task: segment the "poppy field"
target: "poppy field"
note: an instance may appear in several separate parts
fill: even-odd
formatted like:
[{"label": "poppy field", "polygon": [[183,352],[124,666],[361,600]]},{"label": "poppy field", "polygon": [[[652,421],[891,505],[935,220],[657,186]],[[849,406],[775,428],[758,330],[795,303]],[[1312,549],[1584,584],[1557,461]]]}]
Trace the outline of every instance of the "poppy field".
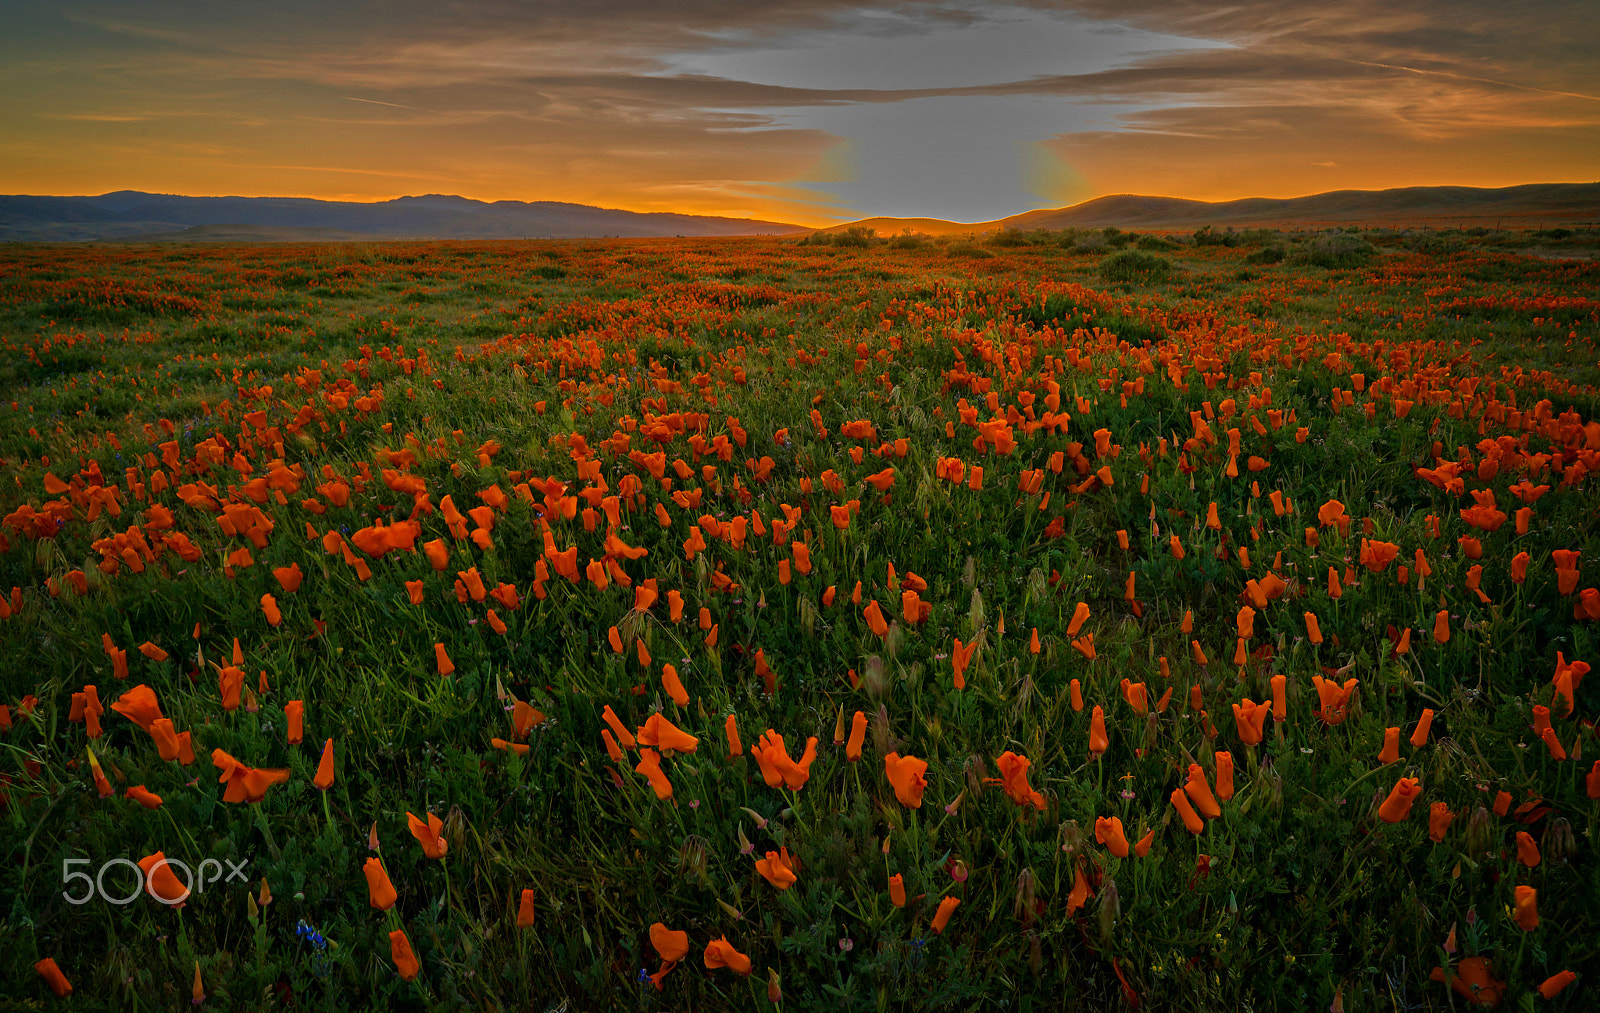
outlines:
[{"label": "poppy field", "polygon": [[1143,236],[1108,231],[1000,236],[252,246],[0,247],[0,805],[5,825],[0,1001],[52,1009],[596,1009],[1579,1010],[1594,1008],[1600,965],[1600,675],[1600,510],[1600,270],[1592,261],[1537,258],[1473,235],[1396,232]]}]

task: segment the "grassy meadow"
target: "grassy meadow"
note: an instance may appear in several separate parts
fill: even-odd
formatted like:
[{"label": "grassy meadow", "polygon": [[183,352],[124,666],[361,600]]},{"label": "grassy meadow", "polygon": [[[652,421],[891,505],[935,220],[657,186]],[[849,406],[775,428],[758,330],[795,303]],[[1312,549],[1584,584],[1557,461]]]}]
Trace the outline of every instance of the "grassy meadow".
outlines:
[{"label": "grassy meadow", "polygon": [[1136,236],[1110,230],[989,236],[336,245],[0,246],[0,811],[9,855],[0,874],[0,1009],[434,1010],[721,1009],[1586,1010],[1600,997],[1600,676],[1597,499],[1600,447],[1600,281],[1595,232],[1258,232]]}]

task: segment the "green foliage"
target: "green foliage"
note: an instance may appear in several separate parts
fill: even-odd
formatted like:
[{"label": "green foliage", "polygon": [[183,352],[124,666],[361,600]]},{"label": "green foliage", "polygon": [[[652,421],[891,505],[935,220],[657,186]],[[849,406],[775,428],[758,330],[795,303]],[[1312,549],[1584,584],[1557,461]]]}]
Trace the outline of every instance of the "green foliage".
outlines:
[{"label": "green foliage", "polygon": [[1173,274],[1173,267],[1170,260],[1141,250],[1124,250],[1106,258],[1100,265],[1099,272],[1103,280],[1114,283],[1127,283],[1132,282],[1149,283],[1165,280]]}]

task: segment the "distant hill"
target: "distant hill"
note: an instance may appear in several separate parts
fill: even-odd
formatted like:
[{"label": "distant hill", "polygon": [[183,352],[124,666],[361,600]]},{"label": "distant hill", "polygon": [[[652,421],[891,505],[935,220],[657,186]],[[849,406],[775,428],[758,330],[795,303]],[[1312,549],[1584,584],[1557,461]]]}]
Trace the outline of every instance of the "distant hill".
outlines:
[{"label": "distant hill", "polygon": [[1544,183],[1492,189],[1450,186],[1412,187],[1373,191],[1343,190],[1290,199],[1250,198],[1224,202],[1209,202],[1156,196],[1118,195],[1101,197],[1061,209],[1033,211],[993,221],[967,224],[931,219],[874,218],[832,227],[829,232],[863,225],[884,236],[908,229],[930,235],[983,232],[1004,229],[1033,230],[1115,226],[1125,228],[1271,227],[1302,227],[1358,224],[1408,227],[1501,226],[1512,227],[1581,223],[1600,224],[1600,183]]},{"label": "distant hill", "polygon": [[[781,235],[809,232],[805,227],[758,220],[663,213],[641,213],[560,202],[479,201],[444,195],[409,196],[373,204],[269,197],[191,197],[120,191],[94,197],[0,196],[0,241],[158,240],[163,241],[300,241],[349,239],[473,239]],[[219,227],[232,231],[226,239],[214,230]]]}]

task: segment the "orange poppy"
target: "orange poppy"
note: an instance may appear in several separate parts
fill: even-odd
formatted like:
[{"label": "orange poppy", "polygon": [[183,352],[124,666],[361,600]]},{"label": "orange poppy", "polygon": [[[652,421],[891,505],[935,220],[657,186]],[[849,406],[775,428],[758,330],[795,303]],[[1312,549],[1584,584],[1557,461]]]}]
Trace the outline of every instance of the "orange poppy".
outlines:
[{"label": "orange poppy", "polygon": [[1450,634],[1448,610],[1438,610],[1433,632],[1435,641],[1442,644],[1448,642],[1450,638]]},{"label": "orange poppy", "polygon": [[654,749],[645,747],[640,749],[640,762],[634,766],[635,772],[646,776],[659,801],[673,798],[673,788],[660,766],[660,754]]},{"label": "orange poppy", "polygon": [[863,610],[863,614],[867,621],[872,632],[879,637],[886,637],[889,627],[883,616],[878,602],[873,599]]},{"label": "orange poppy", "polygon": [[446,650],[445,645],[441,642],[435,642],[435,651],[437,672],[441,676],[450,676],[455,670],[455,665]]},{"label": "orange poppy", "polygon": [[888,884],[891,902],[896,908],[904,908],[907,898],[902,875],[897,873],[889,877]]},{"label": "orange poppy", "polygon": [[363,869],[369,888],[369,906],[382,910],[389,910],[397,902],[397,893],[380,859],[376,857],[371,857],[365,860]]},{"label": "orange poppy", "polygon": [[927,782],[924,776],[928,766],[927,762],[910,755],[902,757],[896,752],[891,752],[885,758],[886,775],[894,789],[897,799],[905,806],[911,808],[920,808]]},{"label": "orange poppy", "polygon": [[47,957],[40,960],[33,965],[35,970],[45,982],[55,996],[63,999],[72,993],[73,987],[64,974],[59,968],[53,958]]},{"label": "orange poppy", "polygon": [[746,976],[752,973],[753,967],[749,957],[736,950],[724,936],[708,943],[703,955],[704,963],[708,969],[725,968]]},{"label": "orange poppy", "polygon": [[[683,959],[689,951],[689,939],[686,931],[668,929],[663,923],[657,922],[650,926],[649,935],[652,946],[663,961],[676,962]],[[524,892],[530,894],[532,890]]]},{"label": "orange poppy", "polygon": [[937,933],[942,933],[947,926],[950,918],[961,903],[960,899],[952,896],[948,896],[942,899],[931,923],[932,929]]},{"label": "orange poppy", "polygon": [[389,934],[391,945],[391,957],[395,964],[397,972],[402,979],[408,982],[416,978],[420,970],[420,964],[413,951],[406,933],[401,929],[394,929]]},{"label": "orange poppy", "polygon": [[679,706],[687,706],[690,697],[681,682],[676,669],[672,664],[664,664],[661,676],[663,686],[673,702]]},{"label": "orange poppy", "polygon": [[448,843],[441,835],[444,823],[430,811],[425,822],[408,811],[407,816],[410,831],[420,844],[426,857],[434,859],[443,859],[448,851]]},{"label": "orange poppy", "polygon": [[143,784],[126,789],[125,795],[147,809],[157,809],[164,803],[161,797],[148,791]]},{"label": "orange poppy", "polygon": [[526,888],[521,891],[516,925],[520,928],[529,928],[534,924],[536,912],[535,905],[535,892],[530,888]]},{"label": "orange poppy", "polygon": [[1095,837],[1097,842],[1105,846],[1116,858],[1127,858],[1130,850],[1120,818],[1112,817],[1109,818],[1097,818],[1095,822]]},{"label": "orange poppy", "polygon": [[1225,801],[1231,799],[1234,793],[1234,768],[1233,759],[1229,751],[1216,751],[1214,755],[1216,766],[1216,776],[1215,793],[1217,797]]},{"label": "orange poppy", "polygon": [[1102,754],[1108,749],[1109,743],[1103,709],[1097,705],[1092,709],[1089,737],[1089,751],[1098,758]]},{"label": "orange poppy", "polygon": [[276,567],[271,571],[285,593],[295,593],[301,585],[303,579],[303,575],[297,562],[287,567]]},{"label": "orange poppy", "polygon": [[634,736],[626,727],[612,709],[610,705],[604,705],[602,713],[602,718],[611,728],[619,742],[626,748],[633,748],[635,744]]},{"label": "orange poppy", "polygon": [[1570,970],[1564,970],[1551,976],[1538,986],[1537,990],[1544,999],[1552,999],[1574,981],[1577,977],[1576,973]]},{"label": "orange poppy", "polygon": [[335,778],[334,758],[332,741],[330,737],[326,742],[319,763],[318,769],[313,781],[315,788],[325,791],[331,787]]},{"label": "orange poppy", "polygon": [[868,720],[863,712],[858,710],[854,714],[851,731],[846,746],[846,757],[848,761],[853,762],[860,761]]},{"label": "orange poppy", "polygon": [[1318,675],[1313,675],[1312,680],[1318,693],[1321,707],[1314,715],[1328,725],[1337,725],[1345,720],[1358,680],[1354,678],[1347,680],[1342,687],[1338,683],[1324,679]]},{"label": "orange poppy", "polygon": [[1286,709],[1287,705],[1286,696],[1287,677],[1281,673],[1273,676],[1270,680],[1273,694],[1273,716],[1276,723],[1286,720]]},{"label": "orange poppy", "polygon": [[1518,831],[1516,835],[1516,844],[1517,858],[1520,863],[1529,868],[1536,868],[1541,863],[1541,854],[1537,844],[1529,833],[1525,831]]},{"label": "orange poppy", "polygon": [[1395,763],[1399,760],[1399,747],[1400,729],[1396,727],[1385,728],[1384,737],[1384,744],[1378,755],[1378,761],[1383,764]]},{"label": "orange poppy", "polygon": [[954,687],[958,690],[964,689],[966,684],[964,673],[970,663],[977,646],[976,640],[964,646],[958,637],[954,642],[951,658],[954,671]]},{"label": "orange poppy", "polygon": [[1200,834],[1205,828],[1205,823],[1193,807],[1183,788],[1174,788],[1169,797],[1172,804],[1179,812],[1187,829],[1194,834]]},{"label": "orange poppy", "polygon": [[303,739],[303,728],[304,702],[299,700],[291,700],[284,706],[284,710],[287,722],[287,742],[291,745],[299,745]]},{"label": "orange poppy", "polygon": [[1032,805],[1036,810],[1043,811],[1045,807],[1043,796],[1028,784],[1027,773],[1031,765],[1027,758],[1007,751],[997,758],[996,762],[1002,776],[998,779],[990,779],[991,782],[1002,784],[1005,792],[1014,803],[1023,806]]},{"label": "orange poppy", "polygon": [[1264,737],[1264,725],[1270,710],[1266,703],[1257,704],[1246,698],[1240,703],[1231,705],[1235,719],[1237,731],[1242,742],[1250,746],[1259,745]]},{"label": "orange poppy", "polygon": [[681,730],[658,712],[651,714],[644,724],[638,731],[637,740],[642,745],[683,753],[694,753],[698,746],[698,739]]},{"label": "orange poppy", "polygon": [[1455,817],[1449,810],[1447,803],[1441,801],[1432,803],[1429,814],[1429,835],[1434,842],[1439,843],[1443,841],[1449,826]]},{"label": "orange poppy", "polygon": [[274,597],[270,594],[262,594],[260,601],[262,610],[269,625],[275,627],[281,624],[282,620],[281,612]]},{"label": "orange poppy", "polygon": [[[1448,981],[1450,988],[1470,1002],[1480,1006],[1496,1006],[1506,992],[1506,982],[1492,978],[1489,960],[1481,956],[1465,957],[1457,963]],[[1436,966],[1430,974],[1430,980],[1442,982],[1447,981],[1443,968]]]},{"label": "orange poppy", "polygon": [[111,706],[112,710],[133,721],[148,733],[154,721],[162,718],[155,692],[151,687],[145,684],[140,684],[123,693]]},{"label": "orange poppy", "polygon": [[769,851],[764,859],[758,860],[755,864],[757,871],[778,890],[786,890],[796,882],[798,878],[794,870],[792,861],[786,847],[777,852]]},{"label": "orange poppy", "polygon": [[139,860],[138,865],[145,875],[145,893],[166,905],[181,905],[187,898],[191,891],[192,883],[185,885],[172,870],[171,864],[167,862],[163,852],[159,851]]},{"label": "orange poppy", "polygon": [[1514,896],[1515,920],[1524,931],[1531,931],[1539,926],[1540,921],[1537,906],[1537,889],[1524,885],[1515,886]]},{"label": "orange poppy", "polygon": [[1197,763],[1189,765],[1187,778],[1184,788],[1185,793],[1192,799],[1198,811],[1209,820],[1221,816],[1221,810],[1206,779],[1202,768]]},{"label": "orange poppy", "polygon": [[1405,820],[1409,815],[1412,805],[1422,790],[1419,779],[1402,776],[1378,810],[1378,817],[1388,823],[1395,823]]},{"label": "orange poppy", "polygon": [[1425,707],[1409,740],[1414,748],[1420,748],[1427,742],[1435,712],[1431,709]]}]

